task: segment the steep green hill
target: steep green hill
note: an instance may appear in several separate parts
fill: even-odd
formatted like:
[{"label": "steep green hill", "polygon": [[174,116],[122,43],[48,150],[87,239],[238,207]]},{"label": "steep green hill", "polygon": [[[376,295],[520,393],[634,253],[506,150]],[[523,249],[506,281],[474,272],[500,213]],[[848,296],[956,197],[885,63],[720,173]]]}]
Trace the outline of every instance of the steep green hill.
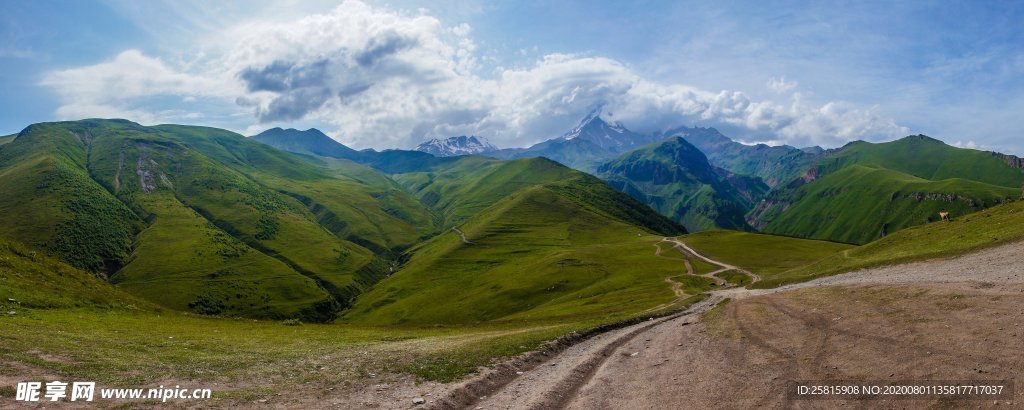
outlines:
[{"label": "steep green hill", "polygon": [[737,174],[754,176],[761,179],[772,188],[782,185],[799,176],[806,168],[813,164],[819,153],[812,150],[802,150],[787,146],[769,146],[764,144],[750,145],[741,144],[723,135],[714,128],[688,127],[678,127],[662,133],[660,138],[682,137],[702,151],[713,165]]},{"label": "steep green hill", "polygon": [[557,186],[536,185],[523,188],[476,214],[459,227],[470,243],[466,244],[456,232],[446,233],[416,248],[408,264],[361,297],[341,320],[355,323],[394,324],[475,323],[482,322],[602,316],[642,310],[642,306],[671,301],[673,296],[663,278],[683,273],[677,261],[654,257],[654,245],[661,236],[652,237],[645,230],[602,212],[603,205],[592,203],[587,196],[578,196]]},{"label": "steep green hill", "polygon": [[12,134],[14,135],[0,136],[0,145],[3,145],[8,143],[12,141],[16,138],[17,134]]},{"label": "steep green hill", "polygon": [[[38,124],[27,128],[16,141],[0,148],[0,212],[19,217],[0,220],[0,233],[46,250],[78,267],[108,274],[122,287],[165,306],[204,313],[276,317],[302,316],[310,320],[326,320],[392,269],[386,258],[434,231],[429,211],[384,176],[359,165],[321,162],[286,153],[227,131],[202,127],[172,126],[143,127],[123,120],[89,120],[73,122]],[[346,239],[356,240],[379,251],[371,251]]]},{"label": "steep green hill", "polygon": [[866,243],[902,229],[938,219],[938,212],[946,211],[956,216],[972,213],[1020,196],[1020,190],[956,178],[937,181],[931,181],[896,171],[859,165],[852,165],[790,191],[773,192],[763,203],[764,207],[758,218],[769,223],[764,225],[765,232],[861,244]]},{"label": "steep green hill", "polygon": [[814,263],[801,266],[783,272],[755,286],[759,287],[773,287],[788,283],[803,281],[819,277],[876,266],[903,263],[934,258],[956,256],[989,247],[1024,241],[1024,201],[1019,200],[997,206],[972,214],[953,218],[948,222],[935,222],[906,229],[862,246],[835,253]]},{"label": "steep green hill", "polygon": [[10,238],[34,247],[43,249],[79,268],[95,272],[112,273],[121,267],[129,254],[135,234],[144,227],[143,220],[102,185],[91,178],[89,166],[93,137],[85,128],[68,126],[69,124],[48,123],[32,125],[21,132],[16,140],[0,147],[0,216],[0,237]]},{"label": "steep green hill", "polygon": [[524,188],[541,185],[549,185],[560,192],[583,200],[587,207],[596,211],[655,232],[679,232],[681,227],[656,213],[632,198],[610,188],[595,177],[569,168],[546,158],[530,158],[506,161],[477,156],[464,156],[443,166],[439,166],[428,172],[417,172],[394,175],[394,178],[439,215],[439,226],[450,227],[460,223],[497,202]]},{"label": "steep green hill", "polygon": [[1024,173],[991,153],[952,147],[925,136],[912,136],[896,141],[879,144],[857,142],[827,153],[799,179],[770,193],[747,217],[754,226],[767,232],[811,238],[863,244],[905,228],[937,219],[939,211],[947,211],[956,216],[978,211],[1018,197]]},{"label": "steep green hill", "polygon": [[676,137],[628,152],[598,167],[596,174],[614,187],[649,205],[661,213],[681,223],[691,232],[716,228],[739,230],[752,230],[743,217],[768,189],[759,179],[734,175],[726,171],[713,167],[703,153],[684,139]]}]

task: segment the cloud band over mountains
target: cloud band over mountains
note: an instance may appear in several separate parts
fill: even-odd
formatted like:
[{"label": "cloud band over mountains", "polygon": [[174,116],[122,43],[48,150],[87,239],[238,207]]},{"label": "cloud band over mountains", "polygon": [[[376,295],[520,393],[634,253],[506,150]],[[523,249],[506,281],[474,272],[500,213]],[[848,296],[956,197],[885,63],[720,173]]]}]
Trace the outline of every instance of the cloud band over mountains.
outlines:
[{"label": "cloud band over mountains", "polygon": [[40,83],[54,91],[62,102],[57,115],[69,119],[88,117],[124,117],[145,123],[184,122],[217,125],[253,133],[277,124],[305,121],[326,124],[330,135],[356,147],[412,147],[428,136],[481,134],[502,147],[524,146],[562,134],[591,109],[601,106],[607,116],[641,132],[683,125],[717,126],[742,139],[790,144],[835,146],[854,139],[878,140],[904,136],[910,131],[876,108],[840,102],[810,103],[795,82],[773,78],[767,83],[774,100],[754,100],[741,91],[707,90],[684,84],[686,79],[670,83],[648,79],[626,64],[606,57],[575,54],[549,54],[522,67],[503,68],[491,66],[472,38],[470,25],[447,26],[434,16],[371,6],[357,1],[347,1],[331,11],[288,22],[246,22],[225,29],[178,61],[133,50],[125,50],[107,62],[47,72]]}]

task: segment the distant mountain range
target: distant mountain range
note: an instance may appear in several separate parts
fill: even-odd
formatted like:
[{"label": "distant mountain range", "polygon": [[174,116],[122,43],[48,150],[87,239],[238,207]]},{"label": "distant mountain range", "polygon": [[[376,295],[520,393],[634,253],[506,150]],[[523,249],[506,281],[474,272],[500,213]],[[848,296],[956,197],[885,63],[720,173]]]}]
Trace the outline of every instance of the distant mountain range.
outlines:
[{"label": "distant mountain range", "polygon": [[[956,148],[922,135],[882,144],[856,142],[837,149],[826,150],[819,147],[797,148],[788,146],[748,145],[736,142],[713,128],[680,127],[648,134],[633,132],[620,123],[608,123],[594,110],[564,135],[528,147],[487,151],[484,155],[505,159],[544,157],[592,174],[693,231],[712,229],[755,230],[772,233],[861,244],[904,228],[933,220],[940,209],[962,215],[1019,197],[1023,176],[1024,160],[1011,155]],[[409,171],[406,164],[444,161],[443,156],[432,160],[414,157],[412,152],[398,150],[378,151],[361,151],[354,160],[386,172]],[[429,146],[460,146],[458,138],[438,141]],[[277,147],[298,152],[313,152],[313,148],[297,148],[282,144]],[[351,150],[338,148],[339,156],[350,159]]]},{"label": "distant mountain range", "polygon": [[415,150],[425,152],[440,157],[446,157],[479,154],[484,154],[498,150],[498,148],[489,142],[486,138],[473,136],[459,136],[442,139],[434,138],[420,144]]}]

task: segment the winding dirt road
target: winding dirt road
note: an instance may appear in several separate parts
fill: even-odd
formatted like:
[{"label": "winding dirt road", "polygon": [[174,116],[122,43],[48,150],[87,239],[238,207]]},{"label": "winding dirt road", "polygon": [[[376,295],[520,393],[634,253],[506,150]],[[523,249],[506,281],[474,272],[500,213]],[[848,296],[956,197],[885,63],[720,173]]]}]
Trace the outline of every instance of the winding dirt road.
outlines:
[{"label": "winding dirt road", "polygon": [[[458,386],[453,386],[448,397],[427,404],[434,408],[527,409],[573,408],[584,409],[738,408],[759,407],[787,408],[854,407],[930,407],[944,403],[926,400],[889,402],[795,401],[786,393],[791,380],[900,380],[1004,380],[1024,377],[1024,327],[1024,275],[1020,267],[1022,243],[1001,246],[961,257],[870,269],[767,290],[732,288],[710,291],[710,297],[677,315],[652,320],[600,334],[569,347],[540,365],[505,368],[507,382],[493,384],[493,388],[468,395]],[[725,270],[745,270],[698,254],[679,240],[665,238],[690,254]],[[970,403],[971,407],[1014,403],[1004,399]],[[732,300],[711,315],[704,315],[727,298]]]}]

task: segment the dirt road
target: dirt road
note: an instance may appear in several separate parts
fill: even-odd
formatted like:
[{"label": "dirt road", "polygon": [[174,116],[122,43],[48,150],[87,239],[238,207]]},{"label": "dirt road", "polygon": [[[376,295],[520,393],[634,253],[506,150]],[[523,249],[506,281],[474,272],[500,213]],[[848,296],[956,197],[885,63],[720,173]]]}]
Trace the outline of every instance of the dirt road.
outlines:
[{"label": "dirt road", "polygon": [[[677,316],[649,321],[593,337],[567,349],[544,364],[518,374],[501,388],[468,401],[432,403],[438,408],[529,409],[554,408],[604,409],[639,408],[746,408],[750,407],[815,408],[845,405],[856,407],[926,407],[952,404],[927,400],[884,402],[794,401],[785,393],[791,380],[1000,380],[1024,377],[1024,308],[1024,272],[1021,267],[1023,244],[1010,244],[961,257],[866,270],[769,290],[728,289],[712,292],[712,297]],[[675,243],[694,255],[723,268],[741,269],[703,257],[679,241]],[[971,407],[1010,404],[1012,400],[969,402]],[[732,301],[705,315],[714,305],[728,297]]]}]

